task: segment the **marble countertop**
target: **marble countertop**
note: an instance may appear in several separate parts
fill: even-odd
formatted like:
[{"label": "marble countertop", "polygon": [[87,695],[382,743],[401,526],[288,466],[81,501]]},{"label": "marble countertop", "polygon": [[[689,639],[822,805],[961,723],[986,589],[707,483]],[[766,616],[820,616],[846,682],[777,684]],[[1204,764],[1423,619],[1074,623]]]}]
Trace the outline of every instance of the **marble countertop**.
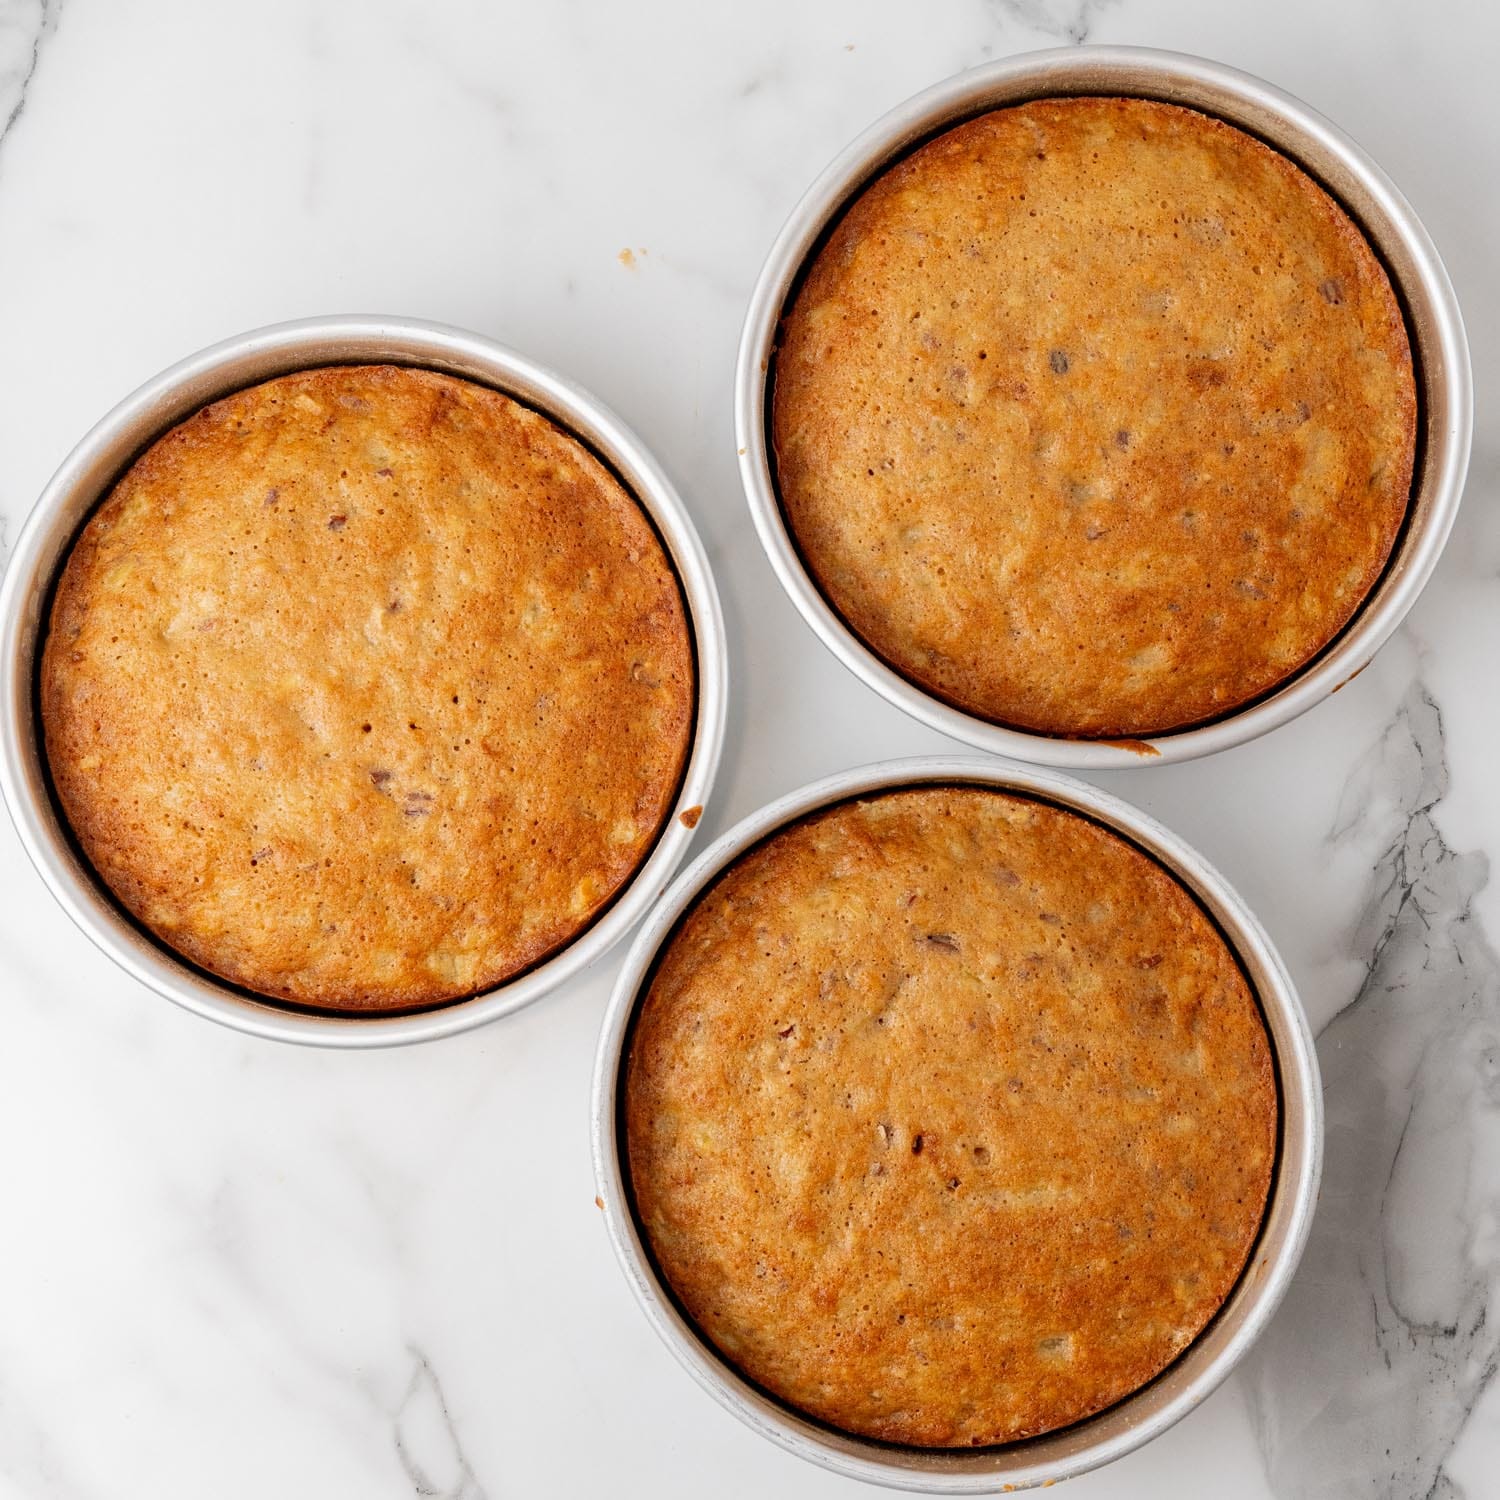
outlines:
[{"label": "marble countertop", "polygon": [[[1265,740],[1204,762],[1100,778],[1198,844],[1257,908],[1293,970],[1320,1038],[1329,1117],[1324,1190],[1312,1242],[1289,1300],[1247,1368],[1162,1440],[1070,1487],[1082,1499],[1500,1496],[1500,902],[1488,855],[1500,847],[1496,646],[1500,633],[1500,449],[1495,438],[1500,347],[1500,112],[1493,101],[1500,12],[1483,0],[1214,4],[1198,0],[764,0],[756,6],[388,0],[0,0],[0,555],[56,463],[98,414],[160,367],[213,340],[265,322],[343,310],[438,318],[498,337],[581,380],[634,424],[680,484],[712,555],[732,636],[734,696],[727,755],[700,841],[802,780],[878,756],[953,748],[864,689],[817,644],[772,580],[740,494],[730,416],[731,361],[746,297],[773,232],[819,167],[878,113],[943,75],[1011,52],[1086,39],[1197,51],[1262,74],[1335,118],[1389,170],[1430,226],[1466,308],[1478,391],[1476,455],[1458,528],[1432,584],[1395,641],[1338,697]],[[199,1497],[831,1496],[858,1490],[763,1443],[700,1392],[647,1327],[617,1270],[592,1198],[587,1101],[594,1040],[618,956],[521,1016],[451,1041],[376,1055],[326,1054],[249,1040],[178,1011],[121,975],[68,924],[0,819],[0,1203],[0,1496]]]}]

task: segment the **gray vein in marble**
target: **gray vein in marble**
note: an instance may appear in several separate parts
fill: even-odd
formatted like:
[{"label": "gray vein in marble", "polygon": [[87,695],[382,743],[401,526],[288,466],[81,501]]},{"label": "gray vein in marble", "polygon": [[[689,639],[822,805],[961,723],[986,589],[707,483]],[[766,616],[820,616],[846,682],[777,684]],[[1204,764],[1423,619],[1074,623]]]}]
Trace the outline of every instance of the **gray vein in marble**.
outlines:
[{"label": "gray vein in marble", "polygon": [[[18,908],[7,902],[0,902],[0,952],[4,957],[3,992],[7,1005],[24,1005],[30,1010],[62,1015],[76,1006],[76,998],[71,992],[47,985],[45,968],[29,948],[27,939],[34,938],[35,927],[28,927]],[[0,514],[0,577],[6,564],[5,518]],[[5,872],[0,868],[0,893],[11,896]],[[0,806],[0,833],[7,831],[9,824],[5,811]],[[23,878],[32,875],[27,869]]]},{"label": "gray vein in marble", "polygon": [[1363,982],[1318,1038],[1327,1113],[1327,1146],[1320,1207],[1303,1264],[1282,1309],[1246,1366],[1257,1435],[1278,1500],[1308,1497],[1457,1497],[1461,1492],[1442,1467],[1500,1361],[1500,1253],[1485,1245],[1484,1223],[1500,1211],[1500,1182],[1478,1152],[1482,1114],[1500,1108],[1500,959],[1474,914],[1473,901],[1490,877],[1486,856],[1449,847],[1433,816],[1450,787],[1440,707],[1419,680],[1349,780],[1329,839],[1336,853],[1374,841],[1380,849],[1352,946],[1367,968]]},{"label": "gray vein in marble", "polygon": [[82,1486],[70,1469],[55,1440],[12,1386],[0,1383],[0,1489],[7,1479],[16,1485],[18,1494],[45,1494],[49,1500],[95,1500],[97,1492]]},{"label": "gray vein in marble", "polygon": [[700,288],[715,299],[738,312],[749,298],[750,292],[749,284],[745,277],[725,268],[722,260],[712,260],[691,255],[651,250],[647,247],[647,254],[637,254],[633,269],[637,271],[659,271],[675,274],[685,282]]},{"label": "gray vein in marble", "polygon": [[400,44],[406,56],[425,65],[437,74],[448,88],[492,117],[501,144],[512,149],[539,144],[535,137],[526,135],[518,124],[517,100],[496,82],[494,72],[486,66],[475,67],[472,59],[444,52],[437,44],[438,38],[432,28],[423,25],[409,28],[400,38]]},{"label": "gray vein in marble", "polygon": [[394,1441],[399,1458],[418,1496],[447,1500],[486,1500],[486,1495],[464,1453],[438,1378],[427,1356],[412,1346],[413,1372],[394,1419]]},{"label": "gray vein in marble", "polygon": [[998,16],[1006,18],[1061,41],[1080,46],[1088,41],[1100,10],[1110,4],[1112,0],[988,0],[990,9]]},{"label": "gray vein in marble", "polygon": [[[23,115],[31,85],[38,68],[44,41],[56,28],[61,0],[0,0],[0,123],[0,161],[12,130]],[[4,568],[9,553],[8,516],[0,508],[0,571]]]},{"label": "gray vein in marble", "polygon": [[29,88],[37,70],[44,40],[56,27],[60,0],[7,0],[0,4],[0,119],[0,150],[24,111]]},{"label": "gray vein in marble", "polygon": [[[165,1200],[184,1226],[184,1263],[193,1268],[180,1287],[177,1296],[194,1321],[255,1369],[262,1386],[282,1403],[318,1410],[326,1429],[357,1437],[365,1432],[364,1420],[371,1412],[388,1421],[390,1407],[370,1381],[355,1374],[343,1348],[330,1348],[300,1315],[294,1289],[267,1259],[268,1233],[256,1235],[273,1221],[266,1208],[266,1177],[242,1166],[219,1174],[205,1191],[192,1183],[167,1189]],[[299,1226],[315,1205],[293,1198],[280,1207]],[[361,1224],[357,1232],[366,1254],[372,1242]],[[357,1413],[348,1400],[355,1393],[365,1410]],[[278,1179],[274,1199],[283,1199],[283,1188]]]}]

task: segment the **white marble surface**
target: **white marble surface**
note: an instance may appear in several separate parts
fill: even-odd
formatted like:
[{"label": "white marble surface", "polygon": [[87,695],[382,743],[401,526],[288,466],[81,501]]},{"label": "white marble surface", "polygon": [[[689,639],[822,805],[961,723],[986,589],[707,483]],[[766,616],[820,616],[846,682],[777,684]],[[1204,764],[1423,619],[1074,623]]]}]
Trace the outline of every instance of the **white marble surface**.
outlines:
[{"label": "white marble surface", "polygon": [[[1468,317],[1480,397],[1475,465],[1453,545],[1408,626],[1356,683],[1272,739],[1192,766],[1120,773],[1110,783],[1196,841],[1256,905],[1288,959],[1322,1039],[1330,1128],[1325,1200],[1294,1294],[1249,1369],[1148,1450],[1071,1486],[1082,1497],[1498,1496],[1500,1477],[1500,902],[1487,857],[1499,848],[1500,449],[1497,445],[1500,12],[1486,0],[1255,0],[1013,0],[509,3],[372,0],[0,0],[0,525],[10,536],[61,455],[99,413],[156,369],[206,342],[265,321],[333,311],[388,311],[440,318],[504,338],[583,381],[633,422],[679,480],[712,552],[735,645],[732,734],[706,837],[782,789],[862,759],[946,747],[856,683],[817,645],[773,584],[739,494],[729,413],[730,366],[742,308],[768,239],[815,170],[877,113],[932,80],[991,57],[1063,41],[1137,42],[1201,52],[1264,74],[1338,119],[1404,186],[1444,252]],[[200,1497],[835,1496],[856,1490],[761,1443],[698,1391],[646,1328],[617,1273],[595,1208],[588,1156],[587,1075],[613,962],[518,1018],[451,1042],[379,1055],[330,1055],[253,1042],[178,1012],[123,978],[69,926],[0,825],[0,1495]]]}]

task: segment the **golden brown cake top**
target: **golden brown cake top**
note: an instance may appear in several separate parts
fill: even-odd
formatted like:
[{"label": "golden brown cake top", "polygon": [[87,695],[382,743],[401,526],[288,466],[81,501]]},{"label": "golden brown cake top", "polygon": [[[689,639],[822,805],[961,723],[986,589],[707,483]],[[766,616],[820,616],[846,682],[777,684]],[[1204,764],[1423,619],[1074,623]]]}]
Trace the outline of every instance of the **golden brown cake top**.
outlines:
[{"label": "golden brown cake top", "polygon": [[1354,615],[1383,570],[1409,501],[1417,410],[1406,327],[1385,271],[1343,209],[1288,159],[1229,125],[1184,108],[1132,98],[1042,100],[984,115],[934,139],[878,178],[852,205],[814,261],[784,323],[774,373],[772,426],[778,483],[789,526],[818,585],[853,630],[894,669],[960,708],[1003,724],[1064,736],[1147,736],[1215,718],[1272,690],[1322,650]]},{"label": "golden brown cake top", "polygon": [[677,579],[641,506],[584,447],[546,419],[490,389],[429,371],[364,365],[299,372],[217,401],[169,433],[134,465],[83,529],[60,580],[42,661],[41,698],[48,760],[62,805],[86,855],[127,909],[159,938],[205,969],[264,995],[324,1008],[387,1009],[439,1003],[494,986],[569,942],[607,904],[644,858],[669,812],[691,737],[694,694],[690,639]]},{"label": "golden brown cake top", "polygon": [[1189,894],[1150,858],[1096,824],[1048,805],[976,788],[927,788],[843,804],[786,829],[738,860],[695,902],[666,950],[637,1020],[626,1063],[625,1110],[630,1181],[644,1233],[664,1277],[702,1333],[753,1381],[798,1409],[848,1432],[908,1445],[957,1447],[1005,1442],[1064,1426],[1114,1403],[1158,1374],[1196,1337],[1231,1289],[1258,1234],[1278,1135],[1273,1063],[1258,1006],[1226,944]]}]

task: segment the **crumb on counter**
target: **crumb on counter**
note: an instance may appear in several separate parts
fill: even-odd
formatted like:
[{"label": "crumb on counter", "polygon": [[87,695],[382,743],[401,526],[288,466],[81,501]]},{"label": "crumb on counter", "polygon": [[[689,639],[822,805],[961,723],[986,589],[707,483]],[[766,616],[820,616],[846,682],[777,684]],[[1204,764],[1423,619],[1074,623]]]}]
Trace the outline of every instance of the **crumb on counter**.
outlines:
[{"label": "crumb on counter", "polygon": [[1098,743],[1125,750],[1143,758],[1159,757],[1161,752],[1158,748],[1146,740],[1134,738],[1101,739]]}]

